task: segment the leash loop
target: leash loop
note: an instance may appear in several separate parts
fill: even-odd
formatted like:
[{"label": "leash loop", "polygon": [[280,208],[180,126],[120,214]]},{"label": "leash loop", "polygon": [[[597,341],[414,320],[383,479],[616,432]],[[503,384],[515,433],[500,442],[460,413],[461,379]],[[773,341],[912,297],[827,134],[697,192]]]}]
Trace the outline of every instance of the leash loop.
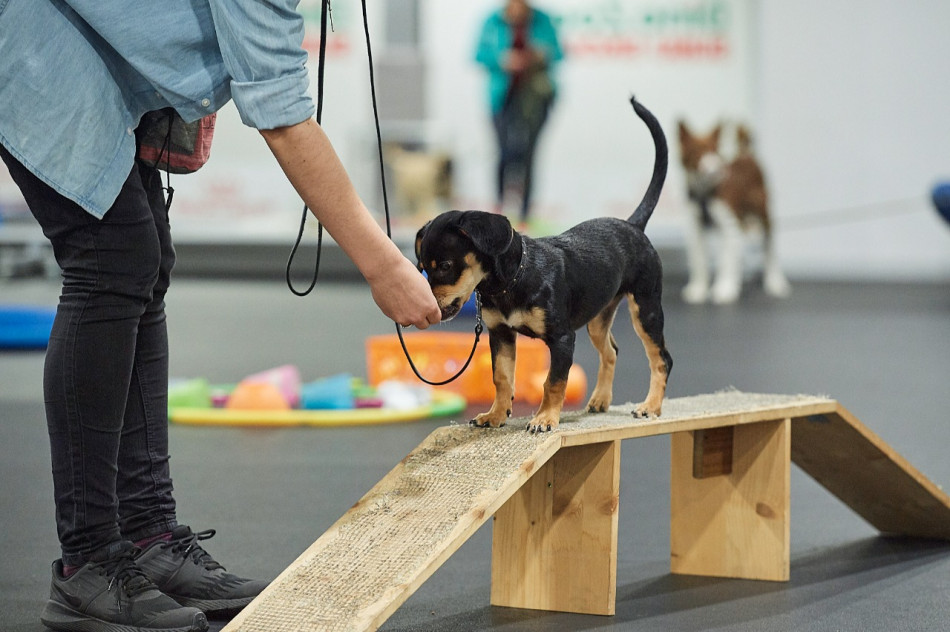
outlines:
[{"label": "leash loop", "polygon": [[402,349],[411,368],[416,377],[426,384],[433,386],[440,386],[445,385],[455,380],[463,374],[470,364],[474,356],[475,351],[479,342],[480,336],[483,331],[483,322],[481,312],[481,299],[480,295],[477,291],[475,294],[476,306],[476,312],[475,339],[470,354],[464,364],[458,372],[451,377],[441,381],[432,381],[422,376],[413,361],[405,343],[402,333],[402,327],[396,322],[396,330]]},{"label": "leash loop", "polygon": [[[312,279],[308,287],[302,291],[295,288],[291,277],[292,264],[302,241],[309,210],[306,202],[303,206],[297,237],[289,255],[285,271],[285,280],[288,287],[293,294],[300,297],[309,295],[316,285],[320,267],[323,237],[323,223],[317,222],[318,229],[316,255]],[[328,22],[332,23],[330,0],[322,0],[321,5],[320,38],[318,61],[316,118],[318,125],[322,123],[322,115],[324,100],[324,83],[326,56],[327,28]]]},{"label": "leash loop", "polygon": [[[387,236],[392,239],[390,214],[385,175],[381,133],[375,87],[374,68],[367,12],[366,0],[362,0],[362,13],[369,69],[369,77],[376,135],[377,139],[378,158]],[[469,366],[474,356],[483,328],[480,293],[476,292],[476,314],[475,337],[471,352],[461,369],[452,377],[442,381],[431,381],[422,376],[413,362],[404,340],[401,325],[395,323],[397,334],[403,351],[410,366],[417,377],[426,384],[437,386],[448,384],[458,378]],[[318,237],[316,261],[312,281],[307,289],[299,291],[294,287],[291,278],[291,265],[302,239],[309,208],[304,204],[298,235],[287,263],[286,272],[286,282],[292,293],[298,296],[304,296],[310,293],[315,286],[319,270],[323,231],[322,225],[318,220]],[[324,92],[323,86],[324,82],[327,33],[327,22],[333,20],[329,0],[322,0],[321,11],[320,43],[318,61],[318,99],[316,117],[317,123],[321,124]]]}]

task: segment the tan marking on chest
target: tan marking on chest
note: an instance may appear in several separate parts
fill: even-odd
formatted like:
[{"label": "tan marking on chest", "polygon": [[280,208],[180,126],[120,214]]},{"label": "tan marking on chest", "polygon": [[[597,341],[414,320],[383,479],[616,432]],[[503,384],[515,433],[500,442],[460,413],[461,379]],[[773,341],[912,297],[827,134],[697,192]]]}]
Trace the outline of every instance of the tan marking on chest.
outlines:
[{"label": "tan marking on chest", "polygon": [[543,336],[545,333],[545,311],[540,307],[534,307],[529,310],[515,310],[506,317],[498,309],[483,309],[483,319],[486,326],[490,329],[503,324],[515,329],[526,328],[538,336]]}]

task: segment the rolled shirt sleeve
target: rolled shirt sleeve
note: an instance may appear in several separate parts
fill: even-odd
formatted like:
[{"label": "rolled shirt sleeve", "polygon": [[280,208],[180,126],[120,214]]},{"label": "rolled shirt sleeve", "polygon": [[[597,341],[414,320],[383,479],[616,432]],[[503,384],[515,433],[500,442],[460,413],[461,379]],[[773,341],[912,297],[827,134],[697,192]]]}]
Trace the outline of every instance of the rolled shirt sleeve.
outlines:
[{"label": "rolled shirt sleeve", "polygon": [[298,0],[210,0],[215,29],[224,63],[231,78],[231,96],[244,124],[259,129],[271,129],[297,124],[313,116],[315,109],[309,90],[309,77],[306,65],[308,56],[302,45],[304,34],[304,20],[297,10]]}]

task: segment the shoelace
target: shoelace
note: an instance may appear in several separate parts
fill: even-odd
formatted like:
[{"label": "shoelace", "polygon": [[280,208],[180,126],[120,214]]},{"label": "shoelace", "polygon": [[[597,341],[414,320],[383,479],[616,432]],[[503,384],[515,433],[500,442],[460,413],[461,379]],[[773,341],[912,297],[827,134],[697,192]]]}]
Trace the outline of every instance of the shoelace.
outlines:
[{"label": "shoelace", "polygon": [[197,565],[202,565],[208,571],[220,569],[225,570],[223,566],[213,559],[210,554],[201,547],[197,542],[209,539],[217,533],[214,529],[209,529],[204,531],[192,534],[188,536],[162,544],[162,548],[169,548],[175,554],[187,559],[189,557]]},{"label": "shoelace", "polygon": [[[123,592],[128,600],[154,587],[154,585],[143,572],[134,562],[130,551],[125,554],[101,564],[107,576],[112,576],[106,590],[111,591],[115,586]],[[121,594],[117,598],[117,605],[120,612],[122,609],[122,603]]]}]

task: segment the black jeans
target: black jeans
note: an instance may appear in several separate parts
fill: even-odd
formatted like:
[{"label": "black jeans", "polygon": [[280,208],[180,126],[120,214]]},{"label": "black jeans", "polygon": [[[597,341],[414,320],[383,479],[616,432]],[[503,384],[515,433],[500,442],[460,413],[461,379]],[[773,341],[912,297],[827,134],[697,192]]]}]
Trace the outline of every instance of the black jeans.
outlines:
[{"label": "black jeans", "polygon": [[91,553],[123,539],[134,541],[171,530],[177,524],[169,470],[167,413],[168,349],[164,299],[175,258],[159,172],[136,162],[113,205],[101,221],[45,184],[0,147],[0,155],[50,242],[63,273],[63,285],[47,353],[44,376],[44,392],[51,453],[58,535],[65,565],[82,565]]},{"label": "black jeans", "polygon": [[515,91],[507,97],[502,109],[493,115],[493,122],[498,149],[498,160],[496,170],[496,193],[498,205],[502,205],[506,189],[509,185],[515,187],[520,197],[520,221],[527,221],[532,200],[535,151],[540,134],[548,115],[549,101],[540,102],[528,95]]}]

